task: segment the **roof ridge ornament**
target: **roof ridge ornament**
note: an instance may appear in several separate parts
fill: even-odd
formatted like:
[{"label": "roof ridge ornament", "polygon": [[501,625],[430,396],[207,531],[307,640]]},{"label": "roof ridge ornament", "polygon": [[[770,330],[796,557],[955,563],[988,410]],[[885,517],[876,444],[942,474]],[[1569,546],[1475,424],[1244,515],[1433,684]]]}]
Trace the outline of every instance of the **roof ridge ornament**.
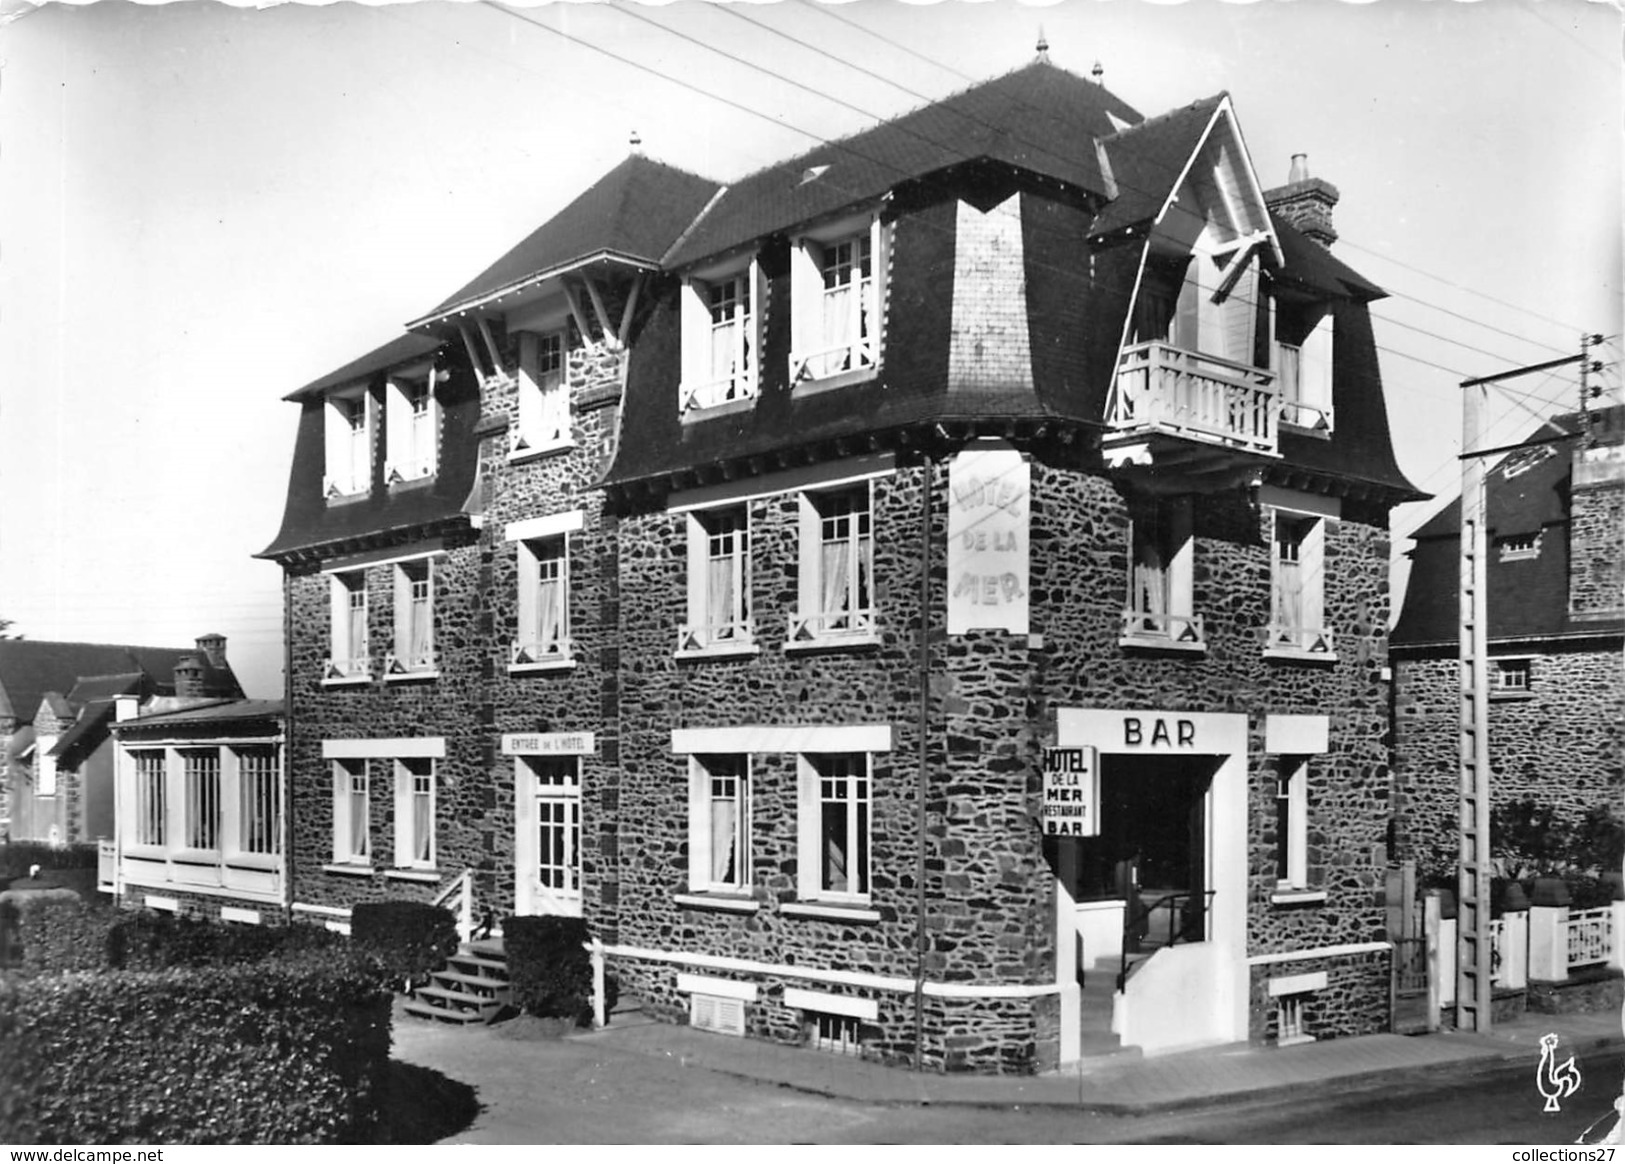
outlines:
[{"label": "roof ridge ornament", "polygon": [[1049,45],[1042,25],[1040,25],[1036,47],[1036,61],[1042,63],[1049,63]]}]

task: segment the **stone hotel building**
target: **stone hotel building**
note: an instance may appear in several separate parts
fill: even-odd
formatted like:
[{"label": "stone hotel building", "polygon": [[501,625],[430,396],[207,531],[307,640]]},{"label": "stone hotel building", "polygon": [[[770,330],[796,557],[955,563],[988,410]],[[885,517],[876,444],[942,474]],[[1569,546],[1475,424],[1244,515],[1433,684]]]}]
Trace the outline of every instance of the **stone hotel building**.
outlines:
[{"label": "stone hotel building", "polygon": [[674,1022],[948,1070],[1034,1072],[1123,1044],[1153,1050],[1245,1039],[1290,1041],[1384,1030],[1390,989],[1383,897],[1390,786],[1387,734],[1388,510],[1420,495],[1395,466],[1368,305],[1384,293],[1333,255],[1335,189],[1296,159],[1286,185],[1265,190],[1226,94],[1146,119],[1105,88],[1040,61],[725,186],[634,154],[392,342],[291,395],[301,414],[283,528],[263,554],[284,566],[292,649],[287,689],[293,913],[337,921],[362,900],[439,897],[467,873],[482,912],[583,916],[627,993]]}]

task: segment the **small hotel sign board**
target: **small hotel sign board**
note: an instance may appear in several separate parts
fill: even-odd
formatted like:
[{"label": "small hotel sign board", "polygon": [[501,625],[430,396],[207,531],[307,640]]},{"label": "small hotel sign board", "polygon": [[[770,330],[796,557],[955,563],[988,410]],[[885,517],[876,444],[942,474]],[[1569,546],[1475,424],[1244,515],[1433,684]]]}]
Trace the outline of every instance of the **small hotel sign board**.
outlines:
[{"label": "small hotel sign board", "polygon": [[1014,634],[1029,633],[1029,510],[1030,468],[1018,450],[995,445],[963,449],[949,464],[948,515],[948,634],[958,635],[974,629],[995,629]]},{"label": "small hotel sign board", "polygon": [[502,754],[507,755],[591,755],[596,753],[594,732],[571,732],[567,733],[548,733],[504,734],[502,738]]},{"label": "small hotel sign board", "polygon": [[1097,753],[1095,747],[1053,747],[1045,749],[1043,763],[1042,831],[1045,836],[1081,837],[1099,835],[1099,783]]}]

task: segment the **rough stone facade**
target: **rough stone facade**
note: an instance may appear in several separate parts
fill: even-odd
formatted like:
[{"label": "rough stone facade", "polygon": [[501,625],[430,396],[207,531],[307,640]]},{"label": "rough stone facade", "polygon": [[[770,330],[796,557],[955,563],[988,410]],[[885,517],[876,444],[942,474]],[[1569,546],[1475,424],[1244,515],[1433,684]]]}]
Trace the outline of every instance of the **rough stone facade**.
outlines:
[{"label": "rough stone facade", "polygon": [[[1529,657],[1528,693],[1493,693],[1490,704],[1490,742],[1493,807],[1529,799],[1554,808],[1559,819],[1572,823],[1596,806],[1625,804],[1625,675],[1616,640],[1558,650],[1548,647]],[[1404,657],[1395,660],[1396,813],[1405,858],[1454,853],[1459,775],[1459,723],[1458,662],[1452,657]]]}]

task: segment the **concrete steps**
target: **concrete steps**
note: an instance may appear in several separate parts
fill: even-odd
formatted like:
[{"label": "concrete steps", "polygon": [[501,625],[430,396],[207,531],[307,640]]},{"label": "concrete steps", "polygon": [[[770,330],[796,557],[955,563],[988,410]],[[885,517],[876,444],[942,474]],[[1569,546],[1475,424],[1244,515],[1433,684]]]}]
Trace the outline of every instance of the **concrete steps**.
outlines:
[{"label": "concrete steps", "polygon": [[446,967],[431,974],[430,985],[418,989],[403,1005],[404,1013],[431,1021],[460,1025],[487,1023],[512,1002],[505,952],[500,938],[461,944],[458,952],[450,958]]}]

